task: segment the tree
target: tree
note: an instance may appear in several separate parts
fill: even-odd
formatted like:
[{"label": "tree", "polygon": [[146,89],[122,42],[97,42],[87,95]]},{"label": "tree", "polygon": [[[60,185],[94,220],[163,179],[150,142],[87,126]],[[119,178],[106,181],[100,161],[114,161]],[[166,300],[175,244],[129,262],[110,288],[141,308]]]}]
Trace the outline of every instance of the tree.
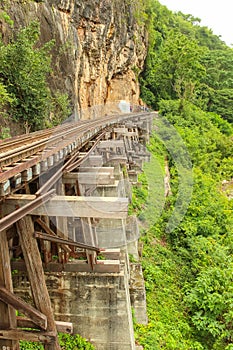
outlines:
[{"label": "tree", "polygon": [[16,121],[22,122],[34,130],[44,127],[44,122],[47,118],[50,112],[51,106],[51,93],[48,87],[46,79],[51,69],[51,59],[50,52],[53,42],[46,43],[43,47],[39,47],[38,43],[39,35],[39,24],[33,21],[29,26],[21,29],[16,36],[7,46],[0,40],[0,78],[5,88],[7,95],[13,98],[11,112],[12,118]]},{"label": "tree", "polygon": [[206,108],[208,111],[212,111],[219,114],[224,118],[232,122],[233,120],[233,69],[232,65],[233,55],[233,50],[227,47],[223,48],[225,49],[219,50],[206,51],[206,55],[203,57],[202,62],[206,69],[206,76],[202,80],[202,85],[200,93],[200,98],[203,99],[203,95],[207,96],[206,97]]},{"label": "tree", "polygon": [[182,100],[193,100],[195,90],[199,83],[201,78],[205,75],[205,69],[201,62],[201,60],[204,50],[200,48],[195,40],[191,40],[186,36],[175,30],[171,30],[167,39],[160,51],[159,60],[156,71],[156,75],[158,78],[158,86],[161,91],[161,97],[165,96],[169,94],[170,98],[178,98]]},{"label": "tree", "polygon": [[5,86],[0,82],[0,116],[3,116],[3,118],[6,114],[6,109],[7,105],[12,103],[13,101],[13,100],[10,95],[9,95]]}]

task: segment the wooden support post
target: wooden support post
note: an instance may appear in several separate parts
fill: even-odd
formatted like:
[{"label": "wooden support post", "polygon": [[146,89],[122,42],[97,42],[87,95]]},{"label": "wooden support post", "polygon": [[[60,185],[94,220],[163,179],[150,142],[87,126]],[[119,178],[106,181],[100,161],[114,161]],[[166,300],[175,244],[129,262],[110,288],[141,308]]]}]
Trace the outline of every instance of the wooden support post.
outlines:
[{"label": "wooden support post", "polygon": [[[67,217],[63,216],[59,216],[56,218],[56,222],[57,230],[61,233],[62,233],[65,239],[68,239],[69,235],[68,232]],[[65,193],[64,184],[62,184],[61,178],[60,180],[56,185],[57,189],[57,193],[65,196]]]},{"label": "wooden support post", "polygon": [[[0,286],[1,286],[12,292],[13,290],[11,272],[10,260],[8,244],[7,240],[6,231],[2,231],[0,234]],[[12,328],[16,328],[17,324],[16,319],[16,313],[14,309],[9,305],[4,302],[0,301],[0,329],[6,330]],[[19,349],[19,342],[15,340],[11,340],[11,338],[7,339],[0,339],[0,349],[4,349],[15,350]]]},{"label": "wooden support post", "polygon": [[[95,244],[94,239],[92,227],[90,218],[81,218],[82,228],[83,232],[84,240],[86,244],[93,245]],[[97,255],[95,251],[92,251],[88,249],[86,251],[87,260],[93,271],[93,267],[97,262]]]},{"label": "wooden support post", "polygon": [[[43,245],[44,243],[44,262],[46,263],[52,260],[51,246],[51,242],[44,241],[43,243],[41,242]],[[49,229],[50,227],[50,220],[48,216],[41,217],[42,220],[41,220]]]},{"label": "wooden support post", "polygon": [[81,218],[82,229],[84,238],[85,245],[86,244],[94,246],[95,244],[93,236],[92,227],[90,218]]},{"label": "wooden support post", "polygon": [[12,306],[15,310],[17,310],[21,312],[25,315],[29,316],[34,323],[41,328],[45,330],[47,329],[47,317],[17,296],[3,287],[0,287],[0,299],[5,302]]},{"label": "wooden support post", "polygon": [[[10,338],[16,341],[22,340],[36,342],[43,342],[47,344],[48,345],[44,345],[45,349],[54,349],[53,344],[56,338],[56,334],[53,332],[46,332],[30,331],[26,331],[14,329],[12,330],[0,330],[0,340],[2,339],[6,339]],[[5,347],[0,348],[6,350],[10,350],[13,348]]]},{"label": "wooden support post", "polygon": [[[58,333],[59,332],[70,334],[73,334],[73,324],[69,322],[57,321],[55,321]],[[17,327],[22,328],[36,328],[35,322],[34,324],[31,320],[32,319],[24,318],[26,317],[17,316]]]},{"label": "wooden support post", "polygon": [[[46,233],[52,236],[57,237],[65,238],[64,235],[60,234],[60,232],[58,232],[57,236],[54,231],[43,221],[42,221],[39,217],[36,221]],[[69,254],[71,251],[71,249],[66,245],[61,245],[62,249],[67,253]]]},{"label": "wooden support post", "polygon": [[34,227],[33,222],[31,216],[26,216],[17,222],[17,230],[20,238],[20,242],[22,249],[29,279],[33,298],[35,307],[47,317],[47,332],[55,332],[55,341],[49,344],[45,344],[45,350],[60,350],[57,334],[56,326],[55,321],[53,316],[53,312],[49,295],[45,281],[44,273],[41,258],[36,239],[33,237],[34,231]]}]

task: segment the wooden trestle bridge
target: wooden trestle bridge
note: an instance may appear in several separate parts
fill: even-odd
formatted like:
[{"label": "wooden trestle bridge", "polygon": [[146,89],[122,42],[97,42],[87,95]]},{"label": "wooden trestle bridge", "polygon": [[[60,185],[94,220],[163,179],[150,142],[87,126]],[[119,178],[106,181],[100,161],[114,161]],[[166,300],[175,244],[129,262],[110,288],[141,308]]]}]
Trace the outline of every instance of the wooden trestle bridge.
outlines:
[{"label": "wooden trestle bridge", "polygon": [[[38,341],[44,343],[44,348],[49,350],[60,349],[57,336],[57,331],[72,332],[72,324],[65,322],[55,322],[49,294],[45,283],[44,270],[55,271],[73,271],[114,272],[119,267],[111,261],[111,254],[117,254],[117,250],[113,251],[99,247],[98,236],[93,228],[99,218],[110,219],[126,219],[128,211],[128,196],[114,197],[93,194],[97,187],[106,186],[110,188],[115,186],[114,167],[110,166],[115,162],[126,169],[127,176],[133,179],[144,158],[149,157],[145,147],[151,130],[154,113],[141,112],[111,116],[93,120],[66,123],[58,127],[11,138],[1,141],[0,146],[0,350],[12,350],[19,349],[19,340]],[[27,271],[33,302],[33,306],[14,294],[12,278],[12,273],[14,269]],[[100,253],[106,256],[106,260],[97,260]],[[71,259],[79,259],[77,264],[72,264]],[[57,262],[53,261],[55,255]]]}]

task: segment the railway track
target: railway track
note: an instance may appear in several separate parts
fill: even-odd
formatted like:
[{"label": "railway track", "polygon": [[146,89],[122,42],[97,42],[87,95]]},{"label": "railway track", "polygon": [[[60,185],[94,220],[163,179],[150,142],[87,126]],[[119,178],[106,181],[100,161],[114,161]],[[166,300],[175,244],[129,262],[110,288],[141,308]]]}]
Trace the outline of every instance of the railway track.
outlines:
[{"label": "railway track", "polygon": [[76,122],[66,123],[60,126],[28,134],[15,137],[1,141],[0,146],[0,196],[4,196],[8,194],[11,183],[16,181],[16,177],[21,178],[20,182],[29,180],[33,177],[38,175],[42,172],[47,170],[60,162],[64,161],[66,157],[78,151],[84,144],[93,139],[100,133],[108,127],[130,120],[145,118],[152,113],[134,113],[110,116],[93,120],[87,120]]},{"label": "railway track", "polygon": [[19,137],[3,140],[0,144],[0,166],[1,168],[17,161],[18,157],[22,158],[24,157],[24,153],[26,150],[26,157],[29,152],[33,154],[37,153],[38,151],[45,150],[45,145],[48,149],[52,144],[52,146],[56,145],[58,141],[65,137],[73,134],[77,132],[85,130],[86,124],[90,124],[86,121],[80,121],[77,126],[77,123],[68,123],[63,126],[61,126],[32,133],[27,135],[22,135]]},{"label": "railway track", "polygon": [[[38,131],[27,134],[15,136],[11,138],[8,138],[4,140],[0,140],[0,160],[2,156],[2,155],[7,153],[13,150],[15,151],[17,149],[21,147],[28,146],[28,145],[40,140],[44,140],[47,139],[56,134],[57,135],[71,129],[73,126],[77,125],[77,122],[71,122],[69,123],[63,124],[52,128]],[[86,124],[90,121],[85,120],[87,121],[79,121],[80,126]]]}]

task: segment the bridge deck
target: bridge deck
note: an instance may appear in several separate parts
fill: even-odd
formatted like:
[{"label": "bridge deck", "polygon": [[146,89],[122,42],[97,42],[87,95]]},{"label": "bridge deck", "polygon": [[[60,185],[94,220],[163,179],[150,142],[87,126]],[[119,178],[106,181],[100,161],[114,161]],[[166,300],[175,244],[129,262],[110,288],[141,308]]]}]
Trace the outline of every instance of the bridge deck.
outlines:
[{"label": "bridge deck", "polygon": [[[125,234],[124,221],[127,217],[128,208],[127,185],[121,183],[124,178],[128,181],[129,177],[122,173],[128,170],[140,169],[142,162],[149,157],[143,146],[136,146],[141,138],[150,133],[154,113],[144,112],[110,116],[100,119],[65,124],[58,127],[8,139],[0,142],[0,301],[0,348],[9,346],[13,350],[18,350],[18,339],[41,341],[46,344],[46,350],[59,350],[57,332],[61,327],[54,319],[50,298],[45,284],[44,271],[89,272],[120,272],[119,251],[115,252],[100,249],[97,236],[107,232],[115,232],[112,241],[117,240],[117,233]],[[26,269],[30,285],[35,308],[31,308],[28,304],[16,297],[13,292],[10,261],[13,256],[21,261],[12,262],[12,267],[22,271]],[[26,332],[19,328],[33,323],[41,332]],[[27,317],[16,317],[15,309],[20,309]],[[70,332],[72,325],[63,323],[62,328]],[[97,260],[99,254],[105,254],[105,261]],[[52,261],[53,255],[57,255],[57,262]],[[118,226],[114,228],[114,219]],[[74,257],[75,261],[68,260]],[[106,225],[105,232],[102,228]]]}]

